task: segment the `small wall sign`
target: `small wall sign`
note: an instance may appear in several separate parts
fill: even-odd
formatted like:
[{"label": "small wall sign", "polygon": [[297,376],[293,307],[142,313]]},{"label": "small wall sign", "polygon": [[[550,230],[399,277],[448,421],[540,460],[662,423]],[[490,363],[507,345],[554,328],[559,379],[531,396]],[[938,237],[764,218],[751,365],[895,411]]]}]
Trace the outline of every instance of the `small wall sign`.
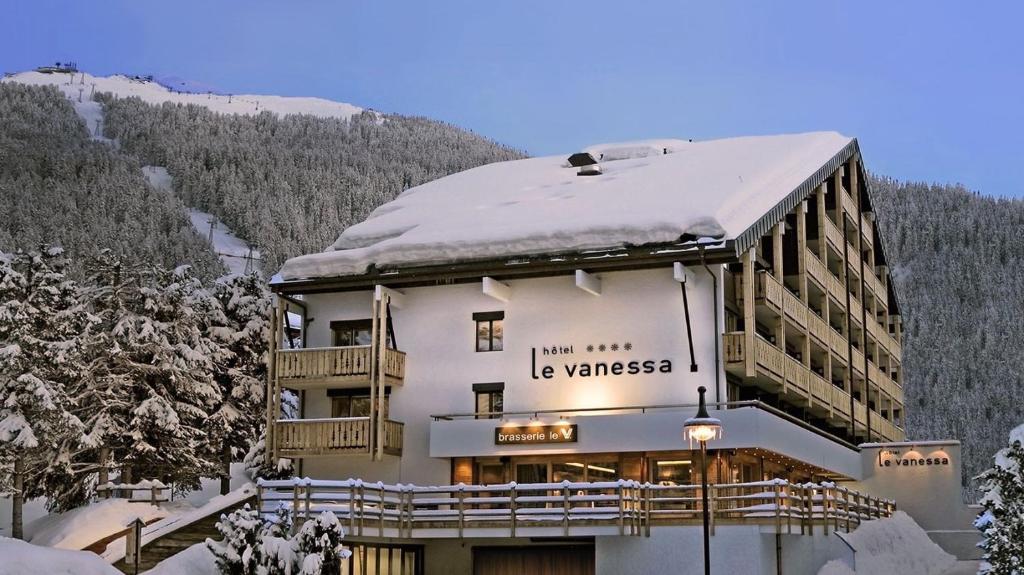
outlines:
[{"label": "small wall sign", "polygon": [[561,443],[574,443],[578,442],[577,424],[562,424],[560,425],[538,425],[516,426],[503,426],[495,429],[495,445],[523,445]]}]

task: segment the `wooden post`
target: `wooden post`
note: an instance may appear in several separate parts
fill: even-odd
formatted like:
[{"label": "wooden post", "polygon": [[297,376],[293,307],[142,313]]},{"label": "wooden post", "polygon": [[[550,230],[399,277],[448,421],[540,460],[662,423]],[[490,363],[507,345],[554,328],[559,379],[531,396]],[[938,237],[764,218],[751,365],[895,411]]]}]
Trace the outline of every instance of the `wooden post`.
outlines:
[{"label": "wooden post", "polygon": [[297,532],[299,524],[299,492],[301,487],[297,485],[293,485],[293,500],[291,533],[289,534],[293,535]]},{"label": "wooden post", "polygon": [[378,372],[379,363],[378,359],[379,351],[378,339],[382,330],[379,319],[379,308],[382,302],[378,301],[375,293],[371,293],[372,303],[371,337],[370,356],[370,404],[368,450],[372,460],[376,460],[377,456],[376,444],[380,439],[375,432],[378,415],[377,378],[381,376]]},{"label": "wooden post", "polygon": [[755,276],[754,271],[755,248],[750,248],[742,257],[743,273],[743,280],[742,284],[743,292],[744,334],[744,349],[745,371],[746,377],[756,377],[755,339],[756,327],[754,291]]},{"label": "wooden post", "polygon": [[716,523],[715,519],[716,513],[716,498],[718,491],[718,484],[708,484],[708,504],[709,526],[710,535],[715,535],[715,527]]},{"label": "wooden post", "polygon": [[618,496],[618,518],[619,536],[624,535],[624,506],[623,487],[620,483],[617,488]]},{"label": "wooden post", "polygon": [[458,530],[459,538],[462,539],[464,532],[464,519],[465,515],[464,502],[465,494],[464,489],[464,485],[460,483],[457,487],[458,513]]},{"label": "wooden post", "polygon": [[569,537],[569,525],[570,503],[569,486],[564,484],[563,489],[563,520],[562,518],[564,536]]},{"label": "wooden post", "polygon": [[511,523],[510,536],[514,538],[516,535],[516,521],[517,523],[516,512],[517,505],[516,496],[516,491],[517,485],[513,483],[510,489],[510,515]]},{"label": "wooden post", "polygon": [[[98,457],[99,459],[98,482],[98,486],[106,485],[109,481],[109,448],[105,446],[99,449]],[[104,499],[109,497],[109,491],[105,491]]]},{"label": "wooden post", "polygon": [[775,533],[777,534],[781,533],[781,504],[780,487],[778,483],[774,483],[773,486],[774,503],[775,515]]},{"label": "wooden post", "polygon": [[645,505],[646,511],[644,515],[644,521],[645,535],[650,538],[651,531],[652,509],[652,502],[651,498],[652,490],[650,484],[645,484],[644,495]]},{"label": "wooden post", "polygon": [[382,407],[385,400],[386,359],[387,353],[387,319],[390,297],[386,289],[380,288],[381,296],[377,306],[380,317],[377,324],[379,333],[377,342],[378,348],[377,360],[378,364],[376,369],[378,390],[377,395],[377,403],[374,409],[377,413],[377,418],[375,432],[377,439],[375,444],[376,450],[375,459],[379,461],[383,460],[385,443],[384,431],[385,419]]},{"label": "wooden post", "polygon": [[355,496],[356,498],[355,485],[352,483],[350,483],[349,488],[349,533],[355,533]]},{"label": "wooden post", "polygon": [[275,460],[275,427],[277,416],[276,369],[277,349],[276,332],[277,312],[276,307],[271,307],[267,337],[268,341],[267,373],[266,412],[265,445],[265,465],[269,467],[273,465]]}]

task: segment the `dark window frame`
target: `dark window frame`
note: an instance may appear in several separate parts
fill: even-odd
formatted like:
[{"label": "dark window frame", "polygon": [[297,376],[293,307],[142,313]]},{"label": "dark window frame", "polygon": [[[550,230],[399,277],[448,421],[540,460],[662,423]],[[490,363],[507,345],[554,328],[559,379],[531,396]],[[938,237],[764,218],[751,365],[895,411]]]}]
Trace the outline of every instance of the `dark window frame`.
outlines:
[{"label": "dark window frame", "polygon": [[[490,312],[478,312],[471,314],[475,324],[474,329],[474,352],[499,352],[504,350],[504,328],[503,324],[504,316],[504,311],[494,311]],[[481,349],[479,336],[481,325],[486,323],[488,328],[487,349]],[[500,338],[501,346],[499,349],[495,349],[494,342],[494,328],[495,322],[501,322],[502,334]]]},{"label": "dark window frame", "polygon": [[[473,384],[472,388],[474,393],[474,411],[476,419],[496,419],[500,418],[503,412],[504,398],[504,382],[494,382],[490,383],[481,383]],[[488,409],[485,411],[479,411],[480,400],[482,396],[487,397],[487,403]],[[495,398],[500,398],[500,404],[499,409],[495,409]]]},{"label": "dark window frame", "polygon": [[[353,398],[361,398],[369,399],[370,395],[370,387],[364,387],[362,388],[331,388],[326,390],[328,398],[331,400],[331,418],[359,417],[366,417],[364,416],[351,416],[351,406]],[[346,397],[349,401],[349,415],[335,415],[335,399],[340,399]],[[391,386],[385,386],[384,393],[385,408],[384,412],[385,420],[390,412],[390,404]]]}]

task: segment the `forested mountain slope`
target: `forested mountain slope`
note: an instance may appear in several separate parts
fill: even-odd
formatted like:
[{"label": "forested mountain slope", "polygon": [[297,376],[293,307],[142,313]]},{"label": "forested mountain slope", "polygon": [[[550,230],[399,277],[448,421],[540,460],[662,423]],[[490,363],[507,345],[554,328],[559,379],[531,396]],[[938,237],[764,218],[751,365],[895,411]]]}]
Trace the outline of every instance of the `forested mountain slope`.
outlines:
[{"label": "forested mountain slope", "polygon": [[223,269],[202,238],[194,232],[180,200],[170,195],[152,190],[144,177],[137,162],[108,145],[91,140],[85,126],[65,97],[57,89],[0,82],[0,250],[36,249],[43,243],[62,245],[75,262],[84,262],[104,248],[110,248],[133,263],[150,263],[168,267],[190,262],[200,276],[219,276]]},{"label": "forested mountain slope", "polygon": [[992,454],[1005,444],[1006,434],[1024,420],[1024,224],[1024,201],[974,195],[961,186],[908,183],[877,177],[872,180],[875,205],[901,303],[905,334],[903,352],[908,436],[914,439],[962,439],[965,464],[964,484],[971,492],[970,479],[991,465]]},{"label": "forested mountain slope", "polygon": [[455,127],[429,119],[364,112],[347,119],[264,113],[257,115],[221,115],[200,106],[172,104],[153,105],[136,98],[118,98],[100,94],[105,120],[104,135],[117,141],[123,152],[136,156],[144,164],[165,166],[173,177],[175,192],[190,206],[217,215],[239,236],[256,245],[263,256],[262,268],[272,274],[287,257],[324,250],[348,226],[364,219],[372,210],[409,187],[487,163],[522,157],[521,153]]}]

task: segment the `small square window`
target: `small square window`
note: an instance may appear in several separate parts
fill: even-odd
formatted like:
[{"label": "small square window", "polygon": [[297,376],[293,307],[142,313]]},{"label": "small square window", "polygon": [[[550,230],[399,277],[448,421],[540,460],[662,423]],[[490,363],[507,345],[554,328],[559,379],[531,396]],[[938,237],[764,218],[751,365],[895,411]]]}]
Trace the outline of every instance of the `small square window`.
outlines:
[{"label": "small square window", "polygon": [[486,312],[482,313],[477,313],[473,316],[476,326],[476,352],[502,351],[503,347],[503,320],[504,312]]},{"label": "small square window", "polygon": [[499,418],[503,410],[503,395],[504,383],[484,383],[472,385],[475,395],[475,411],[477,419],[488,419]]}]

